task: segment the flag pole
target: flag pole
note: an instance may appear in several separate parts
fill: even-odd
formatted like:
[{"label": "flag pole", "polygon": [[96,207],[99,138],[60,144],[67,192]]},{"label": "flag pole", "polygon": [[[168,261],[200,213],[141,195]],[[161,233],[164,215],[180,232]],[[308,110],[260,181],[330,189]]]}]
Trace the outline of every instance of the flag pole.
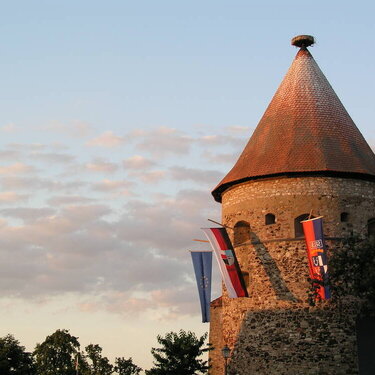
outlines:
[{"label": "flag pole", "polygon": [[312,215],[313,209],[311,209],[308,217],[308,220],[310,220]]},{"label": "flag pole", "polygon": [[229,229],[233,229],[233,228],[218,222],[211,219],[209,219],[207,220],[216,224]]},{"label": "flag pole", "polygon": [[187,250],[192,253],[197,252],[201,252],[199,253],[206,252],[211,252],[212,254],[212,250]]}]

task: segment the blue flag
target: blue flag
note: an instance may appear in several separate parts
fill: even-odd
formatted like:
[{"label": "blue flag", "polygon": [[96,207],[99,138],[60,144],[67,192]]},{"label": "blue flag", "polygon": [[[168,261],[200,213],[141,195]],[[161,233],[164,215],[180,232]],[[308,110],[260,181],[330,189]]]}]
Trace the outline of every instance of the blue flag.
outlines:
[{"label": "blue flag", "polygon": [[202,322],[210,322],[210,311],[211,289],[212,262],[212,252],[205,252],[191,252],[192,259],[196,278],[199,296],[201,305],[202,317]]}]

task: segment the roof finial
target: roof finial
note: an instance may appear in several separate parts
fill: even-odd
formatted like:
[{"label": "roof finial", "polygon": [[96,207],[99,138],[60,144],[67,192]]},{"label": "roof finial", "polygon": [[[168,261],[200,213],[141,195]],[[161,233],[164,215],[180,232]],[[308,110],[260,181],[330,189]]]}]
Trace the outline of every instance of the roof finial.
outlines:
[{"label": "roof finial", "polygon": [[297,47],[304,48],[314,44],[315,42],[315,40],[313,36],[309,35],[299,35],[291,39],[291,44]]}]

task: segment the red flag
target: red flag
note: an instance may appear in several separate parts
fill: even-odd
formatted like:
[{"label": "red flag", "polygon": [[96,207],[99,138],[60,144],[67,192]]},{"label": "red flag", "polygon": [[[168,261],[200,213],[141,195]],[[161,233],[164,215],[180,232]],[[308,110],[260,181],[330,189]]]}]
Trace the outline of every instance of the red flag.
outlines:
[{"label": "red flag", "polygon": [[230,298],[243,297],[248,297],[248,293],[236,258],[235,253],[225,228],[202,228],[208,239],[214,251],[224,283],[226,287]]},{"label": "red flag", "polygon": [[322,217],[315,218],[302,221],[303,228],[305,236],[309,266],[310,278],[321,281],[324,284],[319,286],[318,293],[321,299],[328,299],[331,297],[330,290],[328,283],[328,267],[324,237],[323,230]]}]

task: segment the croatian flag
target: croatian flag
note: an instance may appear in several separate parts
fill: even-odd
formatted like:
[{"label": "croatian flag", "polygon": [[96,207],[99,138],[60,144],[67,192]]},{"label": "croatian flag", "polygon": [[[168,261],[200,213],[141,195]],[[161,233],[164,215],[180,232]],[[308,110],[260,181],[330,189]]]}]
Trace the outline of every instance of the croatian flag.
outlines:
[{"label": "croatian flag", "polygon": [[323,283],[318,290],[318,294],[321,299],[329,299],[331,296],[330,289],[328,283],[328,268],[326,250],[324,239],[322,217],[318,217],[302,221],[303,228],[306,242],[309,267],[310,278],[322,281]]},{"label": "croatian flag", "polygon": [[193,265],[195,273],[201,307],[202,319],[203,323],[210,321],[210,311],[211,289],[212,260],[212,251],[192,251],[191,253]]},{"label": "croatian flag", "polygon": [[230,298],[244,297],[248,297],[247,291],[233,248],[225,228],[202,228],[210,243],[214,251],[216,259],[218,263],[221,274]]}]

